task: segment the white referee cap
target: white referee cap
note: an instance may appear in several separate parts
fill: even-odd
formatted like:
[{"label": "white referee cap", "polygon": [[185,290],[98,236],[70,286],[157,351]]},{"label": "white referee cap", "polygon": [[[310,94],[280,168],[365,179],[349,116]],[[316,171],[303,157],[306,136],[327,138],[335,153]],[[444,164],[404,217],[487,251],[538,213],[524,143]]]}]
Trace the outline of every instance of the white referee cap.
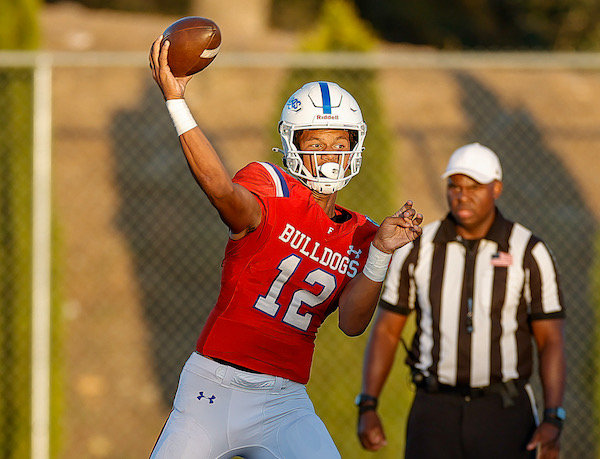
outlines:
[{"label": "white referee cap", "polygon": [[502,168],[498,156],[489,148],[476,142],[465,145],[455,150],[449,160],[446,170],[442,176],[443,179],[456,174],[462,174],[467,176],[482,184],[488,184],[495,180],[502,181]]}]

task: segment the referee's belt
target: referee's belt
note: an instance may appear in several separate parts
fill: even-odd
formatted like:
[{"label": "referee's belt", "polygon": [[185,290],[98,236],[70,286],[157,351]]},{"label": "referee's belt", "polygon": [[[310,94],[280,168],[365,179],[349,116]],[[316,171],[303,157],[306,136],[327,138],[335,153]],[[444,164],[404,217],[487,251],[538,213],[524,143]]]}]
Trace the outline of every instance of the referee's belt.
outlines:
[{"label": "referee's belt", "polygon": [[458,396],[472,399],[490,395],[499,395],[502,399],[503,406],[506,408],[514,405],[514,400],[519,396],[519,389],[524,388],[528,381],[521,379],[511,380],[504,382],[494,383],[488,386],[474,388],[464,384],[459,384],[454,386],[441,383],[433,376],[426,376],[419,372],[413,372],[413,381],[417,388],[422,389],[431,394],[438,393]]}]

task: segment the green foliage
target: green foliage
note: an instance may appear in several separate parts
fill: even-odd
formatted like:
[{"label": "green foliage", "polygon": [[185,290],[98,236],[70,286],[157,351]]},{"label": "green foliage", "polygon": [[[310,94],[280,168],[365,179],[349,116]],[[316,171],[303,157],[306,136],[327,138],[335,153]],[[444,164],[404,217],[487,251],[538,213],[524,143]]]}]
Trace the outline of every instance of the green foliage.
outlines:
[{"label": "green foliage", "polygon": [[37,15],[39,10],[40,4],[39,0],[0,0],[0,49],[33,49],[37,48],[39,40],[39,32],[37,24]]},{"label": "green foliage", "polygon": [[[358,410],[354,405],[354,400],[361,387],[363,356],[370,328],[359,337],[351,338],[343,334],[337,327],[337,314],[333,314],[319,329],[310,383],[306,386],[317,413],[324,422],[344,459],[369,459],[374,457],[372,452],[364,451],[360,445],[356,432]],[[410,382],[410,372],[404,361],[407,353],[400,347],[396,357],[396,362],[389,376],[380,399],[379,414],[382,420],[387,437],[387,446],[376,454],[377,459],[397,459],[403,456],[405,437],[406,421],[415,390]],[[411,318],[403,333],[404,339],[409,343],[414,330],[414,320]],[[336,371],[331,371],[334,364]]]},{"label": "green foliage", "polygon": [[[0,97],[3,114],[0,123],[0,232],[0,319],[0,357],[8,371],[0,380],[0,459],[14,459],[29,456],[30,397],[29,384],[30,377],[31,307],[31,178],[31,142],[32,122],[31,118],[32,96],[32,72],[28,69],[7,69],[0,72],[0,87],[5,89]],[[0,49],[36,49],[38,41],[37,12],[39,6],[37,0],[0,0]]]},{"label": "green foliage", "polygon": [[566,3],[562,18],[559,22],[558,27],[553,27],[551,36],[554,50],[600,50],[600,4],[595,0],[574,0]]},{"label": "green foliage", "polygon": [[0,98],[0,102],[5,114],[0,121],[0,179],[0,298],[2,304],[0,311],[0,359],[9,371],[0,378],[0,458],[5,459],[28,457],[30,394],[29,390],[31,299],[31,189],[30,185],[31,155],[31,119],[29,111],[31,106],[31,72],[27,70],[0,71],[0,86],[7,89]]},{"label": "green foliage", "polygon": [[[29,457],[31,397],[30,387],[31,371],[31,358],[32,252],[32,141],[33,123],[31,109],[33,102],[32,69],[5,69],[0,72],[0,87],[5,89],[0,95],[0,104],[4,109],[0,117],[0,182],[0,355],[5,371],[0,379],[0,459],[17,459]],[[57,350],[61,337],[58,285],[58,246],[53,243],[52,290],[52,350]],[[62,363],[56,353],[52,351],[51,380],[51,414],[61,411],[63,384],[59,383],[62,373]],[[60,446],[59,442],[61,425],[54,423],[51,427],[51,446],[54,458]]]},{"label": "green foliage", "polygon": [[52,243],[51,290],[51,325],[50,374],[50,392],[51,396],[49,409],[50,413],[50,458],[58,458],[64,446],[62,440],[63,424],[55,420],[64,419],[65,401],[66,395],[64,389],[64,361],[60,350],[64,349],[63,344],[65,333],[63,318],[63,311],[60,306],[61,300],[64,296],[60,286],[63,285],[61,260],[60,255],[62,251],[62,241],[57,230],[57,222],[52,220]]},{"label": "green foliage", "polygon": [[376,35],[368,23],[360,19],[354,5],[346,0],[329,0],[324,2],[318,26],[314,30],[310,31],[302,46],[302,51],[357,51],[361,52],[373,50],[378,41]]},{"label": "green foliage", "polygon": [[[357,6],[363,19],[369,22],[382,38],[388,41],[425,45],[448,49],[536,49],[559,50],[600,50],[600,3],[595,0],[522,0],[501,1],[495,0],[458,0],[449,5],[446,0],[422,0],[410,2],[383,0],[353,0],[353,4]],[[288,31],[312,30],[316,18],[322,18],[322,11],[327,3],[321,0],[271,0],[270,22],[272,27]],[[72,0],[90,8],[184,15],[190,12],[190,0]],[[6,31],[6,11],[10,11],[15,2],[11,0],[0,0],[0,17],[1,31]],[[345,22],[341,19],[332,30]],[[46,0],[47,4],[62,0]],[[34,3],[39,0],[18,0]]]},{"label": "green foliage", "polygon": [[454,1],[450,9],[446,0],[423,0],[416,2],[391,2],[387,0],[354,0],[364,18],[370,21],[387,41],[427,45],[449,49],[536,49],[559,50],[600,50],[600,4],[595,0],[517,0],[501,2],[494,0],[483,0],[476,2],[465,0]]}]

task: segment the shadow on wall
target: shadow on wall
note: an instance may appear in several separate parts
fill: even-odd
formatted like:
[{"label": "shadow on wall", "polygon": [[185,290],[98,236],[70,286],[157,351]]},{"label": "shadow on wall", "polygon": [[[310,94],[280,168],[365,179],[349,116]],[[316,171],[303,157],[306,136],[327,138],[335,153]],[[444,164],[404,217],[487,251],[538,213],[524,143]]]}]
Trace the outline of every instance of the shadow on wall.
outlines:
[{"label": "shadow on wall", "polygon": [[[525,109],[509,110],[503,107],[491,90],[469,74],[459,72],[455,76],[463,92],[462,102],[464,111],[472,125],[466,136],[468,142],[477,141],[488,146],[498,153],[504,170],[504,192],[498,204],[505,216],[529,228],[549,245],[556,258],[560,274],[564,302],[567,308],[567,347],[568,377],[565,404],[571,419],[566,425],[561,441],[564,457],[596,458],[595,415],[593,404],[593,377],[596,373],[596,364],[590,353],[595,346],[594,323],[589,319],[594,316],[590,284],[592,276],[594,238],[598,230],[598,225],[580,193],[576,183],[551,149],[545,145],[543,135],[532,115]],[[538,403],[544,402],[538,394]]]},{"label": "shadow on wall", "polygon": [[114,117],[111,128],[118,188],[121,201],[117,224],[129,243],[146,321],[143,325],[148,329],[153,362],[165,405],[171,406],[182,366],[193,351],[202,326],[217,298],[220,279],[220,268],[227,236],[226,228],[190,173],[160,92],[153,83],[148,86],[137,110],[120,112]]}]

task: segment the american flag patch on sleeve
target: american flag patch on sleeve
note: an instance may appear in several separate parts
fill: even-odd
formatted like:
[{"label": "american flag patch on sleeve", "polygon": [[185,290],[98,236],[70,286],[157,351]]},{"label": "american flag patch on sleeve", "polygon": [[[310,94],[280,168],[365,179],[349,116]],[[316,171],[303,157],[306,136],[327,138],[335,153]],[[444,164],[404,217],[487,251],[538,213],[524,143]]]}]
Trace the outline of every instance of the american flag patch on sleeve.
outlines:
[{"label": "american flag patch on sleeve", "polygon": [[491,262],[492,266],[499,267],[507,267],[512,265],[513,259],[512,255],[509,253],[501,251],[497,253],[492,255]]}]

